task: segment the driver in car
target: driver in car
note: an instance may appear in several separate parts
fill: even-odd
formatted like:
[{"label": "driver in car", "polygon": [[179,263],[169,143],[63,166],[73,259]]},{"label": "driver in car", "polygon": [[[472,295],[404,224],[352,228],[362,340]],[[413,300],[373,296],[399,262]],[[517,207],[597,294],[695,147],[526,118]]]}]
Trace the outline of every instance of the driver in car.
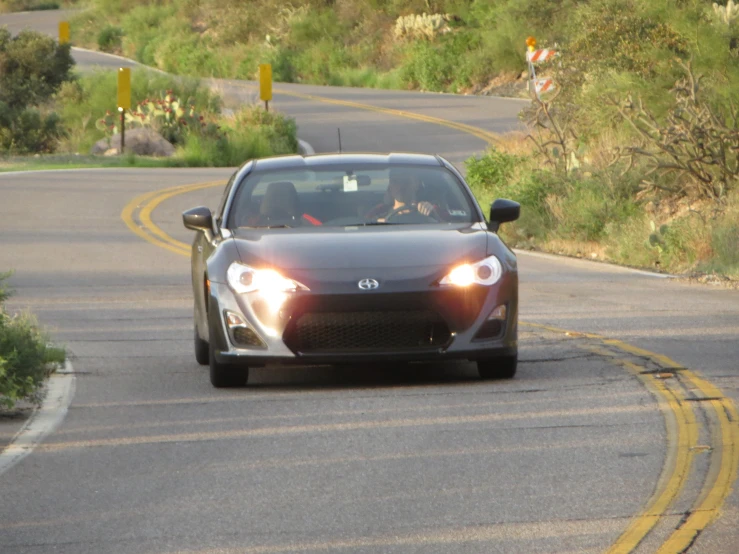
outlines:
[{"label": "driver in car", "polygon": [[[426,201],[416,202],[418,193],[423,184],[417,176],[410,172],[399,172],[395,171],[390,174],[388,190],[388,194],[393,203],[389,207],[385,215],[377,219],[378,222],[386,222],[390,219],[398,218],[399,219],[403,216],[411,216],[411,219],[419,219],[412,217],[415,213],[423,216],[423,221],[417,222],[427,222],[431,215],[436,209],[434,205]],[[408,217],[401,218],[407,221]]]}]

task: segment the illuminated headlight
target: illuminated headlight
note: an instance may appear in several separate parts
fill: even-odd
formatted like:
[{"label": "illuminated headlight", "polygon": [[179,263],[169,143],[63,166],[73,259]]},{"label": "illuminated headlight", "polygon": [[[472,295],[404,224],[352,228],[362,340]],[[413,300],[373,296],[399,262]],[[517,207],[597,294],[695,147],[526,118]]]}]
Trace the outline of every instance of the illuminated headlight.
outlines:
[{"label": "illuminated headlight", "polygon": [[494,255],[473,264],[462,264],[456,267],[440,281],[440,285],[448,285],[460,287],[466,287],[473,284],[477,284],[489,286],[494,284],[501,278],[503,270],[499,260]]},{"label": "illuminated headlight", "polygon": [[246,293],[259,291],[267,295],[271,293],[280,293],[293,292],[299,290],[309,290],[305,286],[291,279],[285,278],[276,271],[271,269],[256,269],[237,262],[232,263],[227,272],[227,277],[228,283],[235,292],[240,293]]}]

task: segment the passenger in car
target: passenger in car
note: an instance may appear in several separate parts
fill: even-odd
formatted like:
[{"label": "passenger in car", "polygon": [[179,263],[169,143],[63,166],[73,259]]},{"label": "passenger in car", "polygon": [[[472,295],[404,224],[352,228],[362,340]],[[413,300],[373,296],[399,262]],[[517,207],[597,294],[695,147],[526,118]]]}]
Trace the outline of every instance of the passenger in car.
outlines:
[{"label": "passenger in car", "polygon": [[293,225],[299,225],[306,223],[313,225],[322,225],[321,221],[307,213],[302,213],[298,194],[293,183],[288,181],[271,182],[267,188],[259,209],[259,213],[248,218],[247,226],[263,226],[272,224]]}]

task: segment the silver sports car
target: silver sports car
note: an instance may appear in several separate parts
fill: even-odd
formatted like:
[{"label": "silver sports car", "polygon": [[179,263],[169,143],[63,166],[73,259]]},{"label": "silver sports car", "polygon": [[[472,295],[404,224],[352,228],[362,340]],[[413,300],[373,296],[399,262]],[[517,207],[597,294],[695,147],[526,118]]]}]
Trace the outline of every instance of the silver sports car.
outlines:
[{"label": "silver sports car", "polygon": [[517,360],[518,275],[516,257],[497,236],[498,225],[518,218],[521,206],[509,200],[495,200],[487,219],[460,173],[440,156],[409,154],[334,154],[328,155],[276,157],[249,161],[232,174],[216,213],[203,206],[183,212],[184,226],[197,231],[192,248],[192,280],[194,296],[194,339],[197,362],[210,365],[210,380],[215,387],[242,386],[247,382],[249,367],[288,363],[305,364],[462,359],[475,360],[482,378],[509,378],[515,375]]}]

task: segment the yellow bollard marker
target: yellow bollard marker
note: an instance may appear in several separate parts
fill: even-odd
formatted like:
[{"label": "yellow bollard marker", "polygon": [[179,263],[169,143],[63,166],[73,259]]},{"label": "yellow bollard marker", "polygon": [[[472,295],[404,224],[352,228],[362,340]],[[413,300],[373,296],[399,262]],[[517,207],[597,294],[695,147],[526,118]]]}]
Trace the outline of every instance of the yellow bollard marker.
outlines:
[{"label": "yellow bollard marker", "polygon": [[125,143],[125,114],[126,110],[130,110],[131,104],[131,73],[130,68],[119,68],[118,73],[118,82],[117,105],[120,114],[121,144],[120,153],[124,153]]},{"label": "yellow bollard marker", "polygon": [[272,100],[272,70],[270,64],[259,64],[259,75],[260,99],[265,102],[265,108],[268,112],[269,106],[269,101]]},{"label": "yellow bollard marker", "polygon": [[69,22],[65,21],[61,21],[58,26],[59,44],[65,44],[70,42],[70,27]]}]

